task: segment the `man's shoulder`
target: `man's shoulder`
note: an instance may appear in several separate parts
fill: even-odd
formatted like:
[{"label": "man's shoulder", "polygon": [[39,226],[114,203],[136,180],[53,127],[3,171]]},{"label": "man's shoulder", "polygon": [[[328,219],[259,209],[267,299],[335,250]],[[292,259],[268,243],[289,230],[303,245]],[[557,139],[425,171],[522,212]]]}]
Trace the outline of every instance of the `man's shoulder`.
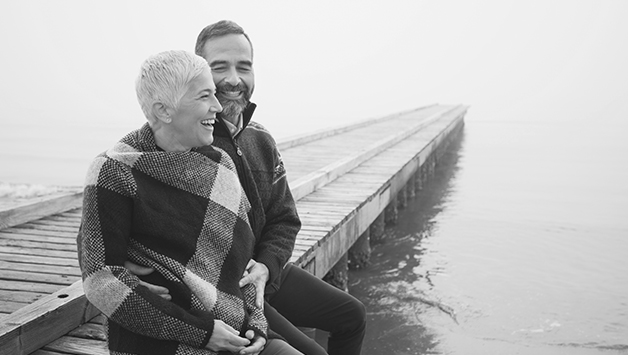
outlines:
[{"label": "man's shoulder", "polygon": [[261,124],[255,121],[250,121],[246,127],[246,129],[249,129],[255,131],[260,132],[264,134],[271,135],[270,131],[268,131],[268,129]]},{"label": "man's shoulder", "polygon": [[254,121],[250,121],[243,131],[244,135],[243,134],[245,140],[252,140],[258,143],[266,142],[267,144],[276,145],[276,143],[272,135],[268,129],[261,124]]}]

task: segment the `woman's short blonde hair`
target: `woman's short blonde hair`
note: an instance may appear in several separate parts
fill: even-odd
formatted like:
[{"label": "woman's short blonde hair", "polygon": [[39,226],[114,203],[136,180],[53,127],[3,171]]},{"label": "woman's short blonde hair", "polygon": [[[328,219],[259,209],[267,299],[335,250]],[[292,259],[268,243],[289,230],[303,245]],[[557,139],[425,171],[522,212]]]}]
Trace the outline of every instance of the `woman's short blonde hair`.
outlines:
[{"label": "woman's short blonde hair", "polygon": [[145,60],[141,67],[140,72],[136,80],[136,92],[139,103],[147,119],[151,120],[154,119],[151,108],[155,102],[159,102],[172,109],[177,109],[180,100],[185,93],[190,82],[199,75],[208,65],[207,61],[203,58],[193,53],[181,50],[169,50],[151,56]]}]

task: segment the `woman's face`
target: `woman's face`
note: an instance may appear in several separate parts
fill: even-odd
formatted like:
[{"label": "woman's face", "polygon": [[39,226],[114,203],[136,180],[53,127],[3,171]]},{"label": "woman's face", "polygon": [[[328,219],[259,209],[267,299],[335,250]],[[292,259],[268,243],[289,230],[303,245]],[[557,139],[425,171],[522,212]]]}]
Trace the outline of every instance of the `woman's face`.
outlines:
[{"label": "woman's face", "polygon": [[168,125],[174,138],[181,147],[186,150],[201,146],[210,145],[213,141],[213,126],[216,114],[223,109],[215,95],[216,90],[209,67],[208,65],[200,75],[193,79],[188,86],[187,90],[181,99],[178,108],[171,113],[172,123]]}]

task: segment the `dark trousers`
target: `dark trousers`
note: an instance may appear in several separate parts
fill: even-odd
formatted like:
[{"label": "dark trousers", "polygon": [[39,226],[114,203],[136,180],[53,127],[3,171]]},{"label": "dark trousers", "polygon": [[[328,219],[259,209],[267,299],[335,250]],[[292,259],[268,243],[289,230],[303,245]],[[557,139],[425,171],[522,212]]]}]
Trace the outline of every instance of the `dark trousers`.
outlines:
[{"label": "dark trousers", "polygon": [[265,313],[271,329],[284,337],[293,346],[307,355],[318,355],[327,354],[319,345],[296,327],[315,328],[329,332],[328,346],[328,355],[359,355],[366,329],[366,311],[364,305],[353,296],[317,278],[301,268],[288,264],[282,273],[282,278],[279,290],[269,297]]}]

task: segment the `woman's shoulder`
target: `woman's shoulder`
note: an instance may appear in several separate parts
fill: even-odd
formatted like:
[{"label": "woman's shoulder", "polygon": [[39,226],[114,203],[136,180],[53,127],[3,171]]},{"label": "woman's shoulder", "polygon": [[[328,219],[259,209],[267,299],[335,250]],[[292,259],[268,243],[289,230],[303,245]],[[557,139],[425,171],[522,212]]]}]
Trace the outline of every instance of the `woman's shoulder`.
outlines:
[{"label": "woman's shoulder", "polygon": [[134,190],[135,183],[129,162],[129,156],[125,157],[113,148],[98,154],[91,162],[88,168],[84,186],[91,186],[89,185],[105,187],[121,192]]}]

